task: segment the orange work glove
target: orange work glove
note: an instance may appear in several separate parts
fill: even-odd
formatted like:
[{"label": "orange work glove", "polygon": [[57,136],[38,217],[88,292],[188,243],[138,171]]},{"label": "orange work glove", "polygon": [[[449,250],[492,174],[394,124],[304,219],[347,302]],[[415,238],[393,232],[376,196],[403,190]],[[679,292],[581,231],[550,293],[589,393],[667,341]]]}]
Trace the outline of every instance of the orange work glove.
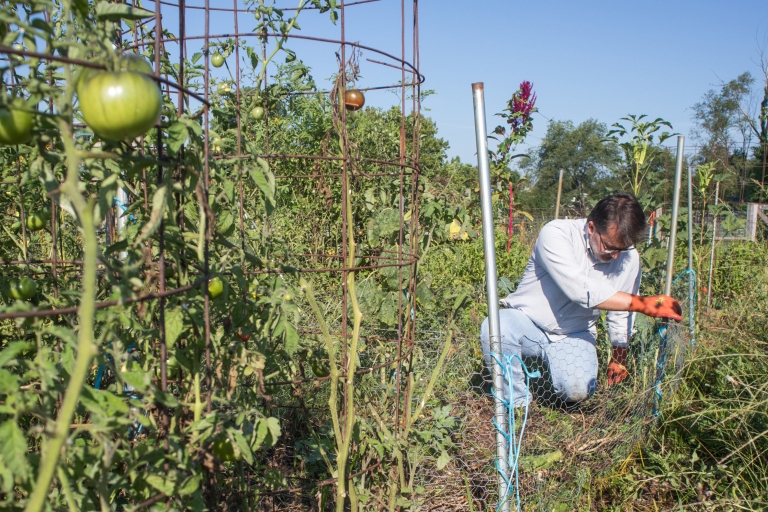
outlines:
[{"label": "orange work glove", "polygon": [[628,376],[628,371],[626,367],[622,364],[615,361],[611,361],[608,366],[607,373],[607,382],[609,386],[617,384],[625,380]]},{"label": "orange work glove", "polygon": [[648,316],[660,318],[667,318],[680,322],[682,319],[682,310],[680,305],[676,300],[671,297],[666,295],[648,296],[642,296],[632,295],[629,311],[634,312],[638,312]]},{"label": "orange work glove", "polygon": [[628,349],[627,347],[614,346],[612,349],[611,360],[609,363],[607,371],[607,382],[609,386],[617,384],[621,382],[627,378],[629,374],[625,364],[626,364]]}]

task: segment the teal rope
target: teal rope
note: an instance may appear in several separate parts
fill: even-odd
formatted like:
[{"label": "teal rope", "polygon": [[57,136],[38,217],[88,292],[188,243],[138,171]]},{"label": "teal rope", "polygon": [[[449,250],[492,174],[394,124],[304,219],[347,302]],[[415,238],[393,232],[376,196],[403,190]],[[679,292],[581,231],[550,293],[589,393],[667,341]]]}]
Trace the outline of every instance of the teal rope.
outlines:
[{"label": "teal rope", "polygon": [[502,369],[504,378],[510,390],[510,400],[506,401],[503,397],[498,395],[495,389],[491,388],[491,393],[495,398],[503,403],[507,410],[507,430],[502,429],[494,416],[493,422],[496,429],[501,432],[507,443],[508,462],[507,462],[508,474],[503,473],[497,458],[495,461],[496,469],[506,484],[506,494],[499,497],[498,511],[514,492],[518,512],[522,509],[519,492],[519,475],[518,464],[522,446],[523,436],[528,419],[529,403],[526,403],[524,415],[519,435],[517,433],[516,422],[514,412],[514,400],[513,371],[512,364],[514,358],[520,361],[525,377],[527,391],[531,378],[537,378],[541,376],[539,371],[530,372],[520,356],[516,354],[512,355],[504,354],[504,364],[495,353],[491,352],[491,356]]},{"label": "teal rope", "polygon": [[[656,333],[660,336],[659,351],[656,364],[656,376],[654,386],[654,402],[652,410],[653,417],[659,418],[660,413],[660,406],[663,395],[661,388],[661,384],[663,380],[667,357],[668,337],[668,327],[664,324],[660,324]],[[679,273],[674,280],[673,285],[684,275],[688,275],[690,284],[688,296],[689,312],[689,326],[690,344],[695,346],[695,325],[694,318],[696,298],[697,294],[696,289],[696,273],[691,269],[687,269]],[[689,293],[692,288],[693,293]]]}]

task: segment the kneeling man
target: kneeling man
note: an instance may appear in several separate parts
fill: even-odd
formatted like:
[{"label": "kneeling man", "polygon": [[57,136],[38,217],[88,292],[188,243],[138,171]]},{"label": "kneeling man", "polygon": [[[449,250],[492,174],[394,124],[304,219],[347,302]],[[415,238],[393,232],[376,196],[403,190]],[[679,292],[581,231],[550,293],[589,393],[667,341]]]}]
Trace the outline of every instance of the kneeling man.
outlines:
[{"label": "kneeling man", "polygon": [[[608,367],[608,384],[615,384],[627,378],[626,362],[628,342],[633,332],[634,313],[680,321],[682,312],[679,303],[669,296],[638,296],[641,268],[638,254],[633,245],[645,238],[646,222],[642,209],[635,197],[629,194],[618,193],[605,198],[598,203],[586,219],[556,220],[545,225],[539,235],[521,281],[516,290],[500,302],[506,308],[499,311],[502,355],[515,355],[525,358],[539,358],[548,366],[554,394],[564,402],[576,402],[587,399],[595,392],[598,367],[596,348],[596,321],[602,309],[607,311],[608,332],[612,348],[612,357]],[[513,390],[505,383],[504,396],[508,401],[512,390],[516,407],[526,405],[531,398],[519,360],[513,357]],[[488,325],[487,317],[481,327],[481,343],[486,365],[491,366]]]}]

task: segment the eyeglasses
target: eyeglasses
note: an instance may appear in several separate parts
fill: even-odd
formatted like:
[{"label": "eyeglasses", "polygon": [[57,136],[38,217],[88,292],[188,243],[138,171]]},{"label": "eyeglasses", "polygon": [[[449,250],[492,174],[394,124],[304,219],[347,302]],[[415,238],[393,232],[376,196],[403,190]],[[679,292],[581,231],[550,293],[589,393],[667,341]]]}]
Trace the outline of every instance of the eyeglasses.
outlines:
[{"label": "eyeglasses", "polygon": [[599,238],[602,246],[605,253],[611,255],[617,254],[634,249],[634,246],[630,246],[626,248],[622,249],[610,248],[606,245],[603,239],[601,233],[597,232]]}]

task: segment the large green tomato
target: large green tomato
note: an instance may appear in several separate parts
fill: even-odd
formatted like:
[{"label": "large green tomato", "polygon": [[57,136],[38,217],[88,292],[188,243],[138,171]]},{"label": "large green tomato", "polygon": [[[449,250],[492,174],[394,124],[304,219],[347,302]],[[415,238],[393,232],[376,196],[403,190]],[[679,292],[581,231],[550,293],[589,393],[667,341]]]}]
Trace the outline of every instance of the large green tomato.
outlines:
[{"label": "large green tomato", "polygon": [[24,277],[20,279],[11,279],[10,284],[10,294],[14,299],[25,300],[31,299],[37,291],[36,281],[28,277]]},{"label": "large green tomato", "polygon": [[30,212],[26,219],[26,228],[31,231],[39,231],[45,227],[45,219],[43,215],[37,212]]},{"label": "large green tomato", "polygon": [[157,123],[161,113],[162,99],[159,87],[151,78],[132,71],[120,71],[116,72],[99,72],[80,85],[79,97],[83,118],[88,126],[100,137],[112,140],[131,140],[145,133]]},{"label": "large green tomato", "polygon": [[214,277],[209,281],[208,288],[208,292],[211,299],[215,299],[219,297],[223,294],[224,290],[224,285],[222,280],[218,277]]},{"label": "large green tomato", "polygon": [[214,67],[218,68],[222,67],[225,61],[225,59],[223,55],[219,53],[216,53],[212,55],[211,59],[211,63]]},{"label": "large green tomato", "polygon": [[154,73],[152,66],[145,58],[134,53],[124,53],[120,59],[120,71],[134,71],[151,75]]},{"label": "large green tomato", "polygon": [[15,108],[18,104],[13,104],[10,108],[0,107],[0,144],[11,145],[21,144],[30,140],[32,136],[32,125],[33,117],[31,113]]},{"label": "large green tomato", "polygon": [[[134,53],[125,53],[119,58],[117,71],[135,71],[149,75],[153,75],[153,69],[151,64],[143,57]],[[91,78],[103,72],[103,71],[95,68],[85,67],[80,72],[77,83],[77,91],[79,96],[82,96],[81,89]]]},{"label": "large green tomato", "polygon": [[237,449],[237,452],[232,442],[228,439],[223,439],[219,438],[212,443],[211,451],[220,461],[229,462],[240,460],[242,459],[242,455]]}]

